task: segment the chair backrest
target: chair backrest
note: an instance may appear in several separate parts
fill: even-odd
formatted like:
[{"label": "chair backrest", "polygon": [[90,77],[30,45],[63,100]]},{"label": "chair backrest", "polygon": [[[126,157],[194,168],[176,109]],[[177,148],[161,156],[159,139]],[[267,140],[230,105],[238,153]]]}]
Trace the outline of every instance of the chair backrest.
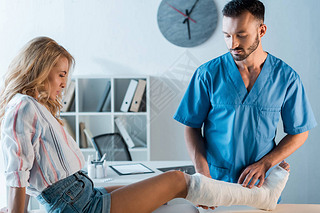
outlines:
[{"label": "chair backrest", "polygon": [[127,145],[122,137],[119,133],[107,133],[109,134],[104,134],[93,137],[92,140],[94,146],[98,153],[100,159],[102,157],[105,152],[106,154],[106,160],[109,161],[132,161],[132,159],[129,151]]}]

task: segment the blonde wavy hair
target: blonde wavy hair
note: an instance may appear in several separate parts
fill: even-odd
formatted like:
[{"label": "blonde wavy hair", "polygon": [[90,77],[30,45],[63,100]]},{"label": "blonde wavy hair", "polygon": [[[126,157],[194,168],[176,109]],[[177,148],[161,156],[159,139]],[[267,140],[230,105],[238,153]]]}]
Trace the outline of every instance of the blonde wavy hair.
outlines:
[{"label": "blonde wavy hair", "polygon": [[5,113],[5,109],[10,100],[18,93],[25,94],[33,97],[40,103],[46,107],[62,126],[63,122],[59,119],[60,115],[60,110],[62,107],[61,101],[62,97],[61,92],[56,100],[51,100],[49,96],[51,88],[48,80],[48,76],[53,67],[56,65],[60,57],[65,57],[69,63],[69,75],[70,77],[70,72],[74,66],[74,59],[68,51],[51,38],[45,37],[37,37],[28,42],[19,53],[12,61],[4,78],[4,83],[0,92],[0,126]]}]

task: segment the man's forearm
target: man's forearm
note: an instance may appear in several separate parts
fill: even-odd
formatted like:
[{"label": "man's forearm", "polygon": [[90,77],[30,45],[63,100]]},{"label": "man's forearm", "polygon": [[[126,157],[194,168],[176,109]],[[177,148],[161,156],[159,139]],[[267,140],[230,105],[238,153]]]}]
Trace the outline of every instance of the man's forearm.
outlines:
[{"label": "man's forearm", "polygon": [[303,145],[306,140],[308,136],[308,131],[295,135],[286,135],[273,150],[261,159],[261,161],[267,164],[269,168],[270,168],[276,165],[296,151],[297,149]]},{"label": "man's forearm", "polygon": [[294,135],[286,135],[273,150],[257,162],[248,166],[244,170],[240,175],[239,180],[238,178],[238,183],[243,185],[244,187],[249,186],[247,187],[252,188],[257,181],[260,180],[258,187],[262,186],[264,182],[266,172],[271,168],[289,156],[299,148],[306,140],[308,136],[308,131],[300,134]]},{"label": "man's forearm", "polygon": [[205,146],[201,132],[201,128],[192,128],[187,126],[185,129],[185,138],[187,147],[189,154],[190,157],[194,165],[197,172],[201,173],[206,176],[210,177],[210,173],[208,165],[206,158],[206,153]]}]

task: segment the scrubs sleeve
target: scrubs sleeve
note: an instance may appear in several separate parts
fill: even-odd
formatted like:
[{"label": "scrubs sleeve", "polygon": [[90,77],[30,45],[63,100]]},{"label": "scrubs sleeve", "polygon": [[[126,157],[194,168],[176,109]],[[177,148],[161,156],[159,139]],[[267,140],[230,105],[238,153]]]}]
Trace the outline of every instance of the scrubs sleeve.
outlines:
[{"label": "scrubs sleeve", "polygon": [[309,130],[315,127],[317,124],[309,102],[301,80],[298,76],[289,86],[287,92],[281,111],[282,120],[283,120],[284,131],[288,134],[295,135]]},{"label": "scrubs sleeve", "polygon": [[35,133],[38,129],[37,124],[36,114],[34,109],[30,102],[24,100],[7,110],[1,126],[1,143],[5,166],[5,174],[7,186],[16,187],[25,187],[29,186],[28,180],[30,175],[30,171],[33,165],[34,160],[35,156],[34,151],[34,143],[37,137]]},{"label": "scrubs sleeve", "polygon": [[210,98],[209,94],[208,85],[201,77],[201,71],[202,70],[198,69],[193,76],[181,102],[173,118],[179,122],[185,125],[189,126],[193,128],[201,128],[203,123],[207,117],[210,106]]}]

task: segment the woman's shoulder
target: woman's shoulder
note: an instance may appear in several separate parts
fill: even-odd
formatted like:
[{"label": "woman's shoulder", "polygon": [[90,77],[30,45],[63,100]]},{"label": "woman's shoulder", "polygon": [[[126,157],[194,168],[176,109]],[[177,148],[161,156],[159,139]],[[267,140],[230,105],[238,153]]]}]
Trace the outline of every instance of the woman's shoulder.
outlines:
[{"label": "woman's shoulder", "polygon": [[[3,131],[3,128],[12,126],[13,125],[21,125],[22,122],[23,123],[29,123],[34,121],[34,117],[37,113],[38,114],[36,105],[34,104],[35,99],[27,95],[19,94],[17,94],[13,96],[13,97],[9,102],[6,107],[4,116],[2,122],[1,128]],[[25,126],[29,126],[31,125],[27,125]]]},{"label": "woman's shoulder", "polygon": [[15,94],[17,95],[14,95],[7,105],[6,109],[6,113],[15,112],[21,111],[21,110],[25,113],[29,111],[33,111],[35,110],[36,100],[32,97],[31,96],[19,93]]}]

